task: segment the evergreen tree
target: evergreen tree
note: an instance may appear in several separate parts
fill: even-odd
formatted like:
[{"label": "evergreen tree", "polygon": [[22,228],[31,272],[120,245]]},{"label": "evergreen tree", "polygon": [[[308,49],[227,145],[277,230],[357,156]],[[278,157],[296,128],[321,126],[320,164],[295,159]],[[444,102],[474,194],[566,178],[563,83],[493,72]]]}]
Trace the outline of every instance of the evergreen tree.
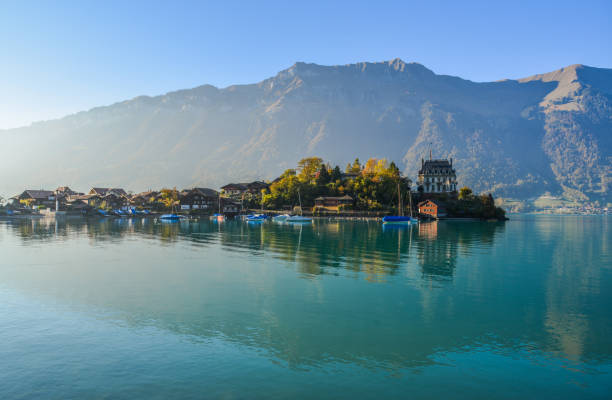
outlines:
[{"label": "evergreen tree", "polygon": [[327,184],[331,181],[331,177],[328,171],[327,166],[323,165],[322,165],[320,169],[316,180],[316,184],[319,186],[323,186]]},{"label": "evergreen tree", "polygon": [[335,166],[335,167],[332,171],[330,178],[331,182],[335,182],[342,179],[342,173],[339,166]]}]

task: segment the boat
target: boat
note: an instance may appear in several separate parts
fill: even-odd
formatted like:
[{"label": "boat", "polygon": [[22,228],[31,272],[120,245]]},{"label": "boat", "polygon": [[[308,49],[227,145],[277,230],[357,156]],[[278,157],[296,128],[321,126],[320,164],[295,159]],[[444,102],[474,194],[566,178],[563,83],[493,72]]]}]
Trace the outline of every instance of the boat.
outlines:
[{"label": "boat", "polygon": [[409,224],[412,222],[412,218],[409,216],[386,216],[382,219],[384,224]]},{"label": "boat", "polygon": [[277,215],[273,217],[273,220],[279,222],[283,222],[287,220],[290,216],[289,214],[280,214],[282,215]]},{"label": "boat", "polygon": [[171,214],[164,214],[159,217],[160,220],[163,221],[179,221],[180,218],[179,215],[173,213]]},{"label": "boat", "polygon": [[304,217],[302,214],[302,207],[301,198],[299,190],[298,191],[298,196],[300,207],[300,215],[294,215],[288,216],[285,220],[285,221],[290,222],[296,222],[301,223],[312,222],[312,218],[308,217]]},{"label": "boat", "polygon": [[249,222],[262,222],[266,220],[267,218],[267,216],[263,214],[252,214],[254,215],[249,215],[246,217],[246,221]]},{"label": "boat", "polygon": [[286,218],[287,223],[288,222],[312,222],[313,219],[309,217],[305,217],[300,215],[293,215]]},{"label": "boat", "polygon": [[221,222],[225,220],[225,216],[224,215],[219,213],[216,213],[212,215],[211,219],[214,221]]}]

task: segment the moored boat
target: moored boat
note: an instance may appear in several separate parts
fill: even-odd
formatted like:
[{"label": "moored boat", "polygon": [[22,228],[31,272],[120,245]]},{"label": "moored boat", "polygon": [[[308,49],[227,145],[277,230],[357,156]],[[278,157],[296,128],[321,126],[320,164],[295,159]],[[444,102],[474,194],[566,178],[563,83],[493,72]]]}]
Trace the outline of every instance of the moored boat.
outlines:
[{"label": "moored boat", "polygon": [[283,222],[287,220],[290,216],[289,214],[280,214],[282,215],[277,215],[273,217],[273,220],[279,222]]},{"label": "moored boat", "polygon": [[264,214],[255,214],[251,215],[248,215],[246,218],[247,222],[262,222],[266,220],[267,216]]},{"label": "moored boat", "polygon": [[299,215],[294,215],[286,218],[286,221],[289,222],[312,222],[313,219],[312,218]]},{"label": "moored boat", "polygon": [[409,216],[384,216],[382,220],[384,224],[409,224],[412,222],[412,218]]},{"label": "moored boat", "polygon": [[175,214],[164,214],[159,217],[159,219],[162,221],[177,221],[180,219],[179,215]]}]

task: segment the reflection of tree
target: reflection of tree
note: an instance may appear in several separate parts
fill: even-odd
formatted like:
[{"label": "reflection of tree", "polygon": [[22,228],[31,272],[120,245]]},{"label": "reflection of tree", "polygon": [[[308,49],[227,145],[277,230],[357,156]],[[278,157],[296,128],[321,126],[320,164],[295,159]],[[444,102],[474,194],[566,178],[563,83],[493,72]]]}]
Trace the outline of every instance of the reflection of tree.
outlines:
[{"label": "reflection of tree", "polygon": [[[132,246],[119,258],[98,259],[111,252],[82,253],[96,268],[57,266],[30,274],[25,271],[23,280],[40,279],[40,287],[68,288],[53,291],[53,296],[63,297],[71,304],[85,305],[86,310],[103,308],[137,327],[151,326],[196,338],[221,337],[225,340],[264,351],[294,367],[340,362],[392,369],[432,364],[436,354],[492,343],[508,353],[531,346],[573,358],[610,356],[610,322],[604,272],[610,258],[609,232],[555,224],[551,226],[445,222],[417,227],[382,229],[378,223],[318,222],[312,225],[251,225],[239,222],[217,224],[206,220],[164,225],[148,220],[117,220],[101,219],[52,225],[41,221],[22,228],[30,240],[48,240],[56,230],[70,238],[79,236],[91,241],[122,241],[132,235],[157,241],[171,239],[169,246]],[[411,284],[399,271],[406,272],[419,269],[425,279],[456,279],[460,292]],[[388,279],[390,284],[369,284],[360,279],[318,278],[314,275],[343,272],[360,273],[372,280]],[[296,279],[292,271],[281,270],[273,260],[284,260],[310,280]],[[463,255],[471,264],[464,275],[455,272]],[[168,265],[166,256],[181,259],[180,268]],[[453,269],[430,269],[439,262]],[[495,237],[507,230],[510,234],[494,243]],[[175,240],[194,246],[173,246]],[[491,267],[491,259],[500,264]]]}]

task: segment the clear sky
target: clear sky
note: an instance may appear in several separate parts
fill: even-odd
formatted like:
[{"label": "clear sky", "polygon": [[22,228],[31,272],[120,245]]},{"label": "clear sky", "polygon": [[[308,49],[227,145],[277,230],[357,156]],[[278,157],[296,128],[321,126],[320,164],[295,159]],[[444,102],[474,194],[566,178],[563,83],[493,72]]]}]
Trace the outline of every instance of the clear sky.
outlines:
[{"label": "clear sky", "polygon": [[299,61],[331,65],[365,61],[381,61],[395,58],[422,63],[436,73],[449,74],[477,81],[517,78],[550,71],[575,63],[612,68],[612,1],[425,1],[278,1],[135,1],[7,1],[0,2],[0,75],[2,79],[0,94],[0,128],[22,126],[38,120],[53,118],[145,94],[154,95],[207,83],[222,87],[232,84],[258,82]]}]

